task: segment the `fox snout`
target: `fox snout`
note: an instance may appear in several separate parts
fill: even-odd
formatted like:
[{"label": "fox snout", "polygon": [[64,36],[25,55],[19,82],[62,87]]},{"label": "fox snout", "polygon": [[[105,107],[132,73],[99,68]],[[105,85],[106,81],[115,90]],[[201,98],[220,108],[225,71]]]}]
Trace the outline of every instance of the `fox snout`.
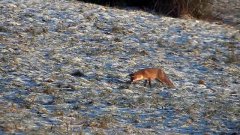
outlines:
[{"label": "fox snout", "polygon": [[133,74],[129,74],[130,78],[130,85],[134,80],[134,75]]},{"label": "fox snout", "polygon": [[139,75],[141,76],[135,74],[131,74],[129,75],[130,77],[130,82],[133,83],[134,83],[140,80],[143,80],[143,76]]}]

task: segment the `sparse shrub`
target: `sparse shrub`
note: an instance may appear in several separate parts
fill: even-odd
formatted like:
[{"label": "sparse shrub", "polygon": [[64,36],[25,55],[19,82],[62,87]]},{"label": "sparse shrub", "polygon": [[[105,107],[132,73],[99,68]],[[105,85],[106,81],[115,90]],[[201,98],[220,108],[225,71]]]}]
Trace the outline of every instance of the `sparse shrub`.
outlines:
[{"label": "sparse shrub", "polygon": [[50,95],[54,94],[56,91],[54,88],[48,87],[47,89],[46,87],[44,91],[43,89],[43,93]]},{"label": "sparse shrub", "polygon": [[115,123],[115,120],[113,116],[111,115],[102,115],[104,116],[99,116],[91,120],[87,121],[84,123],[83,122],[83,127],[93,127],[93,128],[95,127],[101,129],[106,129],[112,126],[110,125],[113,123]]},{"label": "sparse shrub", "polygon": [[6,27],[2,26],[0,26],[0,32],[8,32],[9,31]]},{"label": "sparse shrub", "polygon": [[128,6],[132,6],[139,7],[143,9],[149,9],[149,11],[155,10],[154,11],[170,16],[175,17],[180,17],[186,15],[186,14],[197,18],[205,18],[210,16],[211,15],[211,11],[212,1],[210,0],[149,0],[151,1],[147,0],[80,0],[82,1],[95,3],[103,5],[123,7]]},{"label": "sparse shrub", "polygon": [[226,43],[226,45],[228,48],[229,54],[228,52],[226,63],[238,63],[240,58],[239,59],[239,55],[235,53],[237,52],[237,46],[233,43],[229,42],[231,43]]},{"label": "sparse shrub", "polygon": [[121,42],[123,41],[119,38],[117,37],[113,39],[115,42]]},{"label": "sparse shrub", "polygon": [[211,9],[211,5],[210,0],[155,0],[154,9],[155,10],[167,15],[169,15],[175,17],[180,17],[185,15],[188,14],[194,17],[199,18],[206,17],[210,15]]},{"label": "sparse shrub", "polygon": [[123,27],[119,26],[116,26],[116,25],[112,27],[112,32],[116,33],[120,33],[124,34],[125,33],[124,29],[125,30]]}]

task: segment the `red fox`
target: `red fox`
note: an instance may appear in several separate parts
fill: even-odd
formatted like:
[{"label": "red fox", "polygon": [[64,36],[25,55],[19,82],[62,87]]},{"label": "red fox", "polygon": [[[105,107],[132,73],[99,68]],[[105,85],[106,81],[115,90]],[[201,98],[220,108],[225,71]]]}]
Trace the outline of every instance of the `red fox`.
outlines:
[{"label": "red fox", "polygon": [[167,76],[163,70],[158,68],[145,68],[147,69],[143,69],[129,75],[131,79],[130,82],[131,83],[135,83],[137,81],[141,80],[145,80],[144,86],[146,87],[147,83],[148,81],[149,83],[150,88],[151,86],[151,81],[155,79],[168,86],[172,88],[175,88],[174,84],[172,82]]}]

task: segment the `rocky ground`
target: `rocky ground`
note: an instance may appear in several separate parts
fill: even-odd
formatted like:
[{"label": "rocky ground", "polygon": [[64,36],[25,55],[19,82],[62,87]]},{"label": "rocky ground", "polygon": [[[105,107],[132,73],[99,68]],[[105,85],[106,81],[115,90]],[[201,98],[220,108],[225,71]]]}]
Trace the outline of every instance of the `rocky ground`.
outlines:
[{"label": "rocky ground", "polygon": [[[13,133],[26,134],[205,134],[240,134],[240,129],[240,65],[239,61],[240,49],[240,37],[238,28],[230,25],[192,19],[186,20],[155,15],[139,10],[127,10],[107,7],[76,1],[61,0],[57,1],[45,0],[33,0],[19,1],[1,0],[0,5],[1,9],[0,20],[0,89],[0,134],[8,134]],[[130,85],[126,83],[129,79],[128,74],[146,67],[162,67],[177,87],[177,89],[170,89],[155,81],[152,88],[142,86],[142,82],[135,85]]]}]

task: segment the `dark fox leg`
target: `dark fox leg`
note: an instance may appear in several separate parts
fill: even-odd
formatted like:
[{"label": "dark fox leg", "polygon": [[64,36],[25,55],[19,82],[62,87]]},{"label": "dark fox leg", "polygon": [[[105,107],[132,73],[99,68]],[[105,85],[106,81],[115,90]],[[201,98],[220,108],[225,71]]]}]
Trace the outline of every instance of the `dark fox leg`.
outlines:
[{"label": "dark fox leg", "polygon": [[146,87],[147,83],[148,80],[145,80],[144,83],[144,87]]},{"label": "dark fox leg", "polygon": [[148,79],[150,88],[151,88],[151,79]]}]

